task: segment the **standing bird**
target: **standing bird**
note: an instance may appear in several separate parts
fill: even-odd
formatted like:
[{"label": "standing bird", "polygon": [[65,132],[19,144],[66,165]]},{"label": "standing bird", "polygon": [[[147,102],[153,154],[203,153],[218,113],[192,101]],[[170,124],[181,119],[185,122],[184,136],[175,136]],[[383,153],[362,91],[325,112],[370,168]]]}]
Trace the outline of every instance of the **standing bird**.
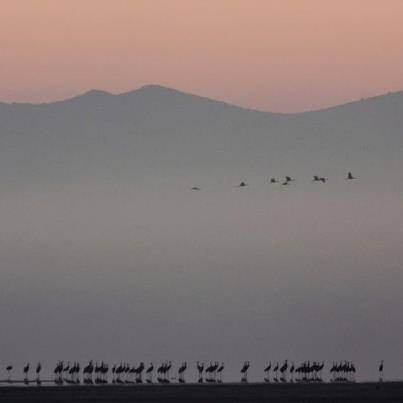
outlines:
[{"label": "standing bird", "polygon": [[24,382],[27,383],[28,383],[28,375],[30,367],[30,364],[28,363],[24,366],[23,370],[24,376]]},{"label": "standing bird", "polygon": [[379,381],[382,382],[383,382],[383,374],[384,364],[382,359],[378,369],[379,373]]},{"label": "standing bird", "polygon": [[145,366],[143,362],[140,362],[139,366],[137,368],[136,367],[134,372],[136,376],[136,380],[135,378],[136,383],[142,383],[142,374],[144,370]]},{"label": "standing bird", "polygon": [[39,362],[36,367],[36,380],[37,384],[41,384],[40,375],[40,374],[42,367],[40,362]]},{"label": "standing bird", "polygon": [[63,383],[62,377],[63,361],[59,361],[54,369],[54,374],[55,378],[54,380],[55,384],[59,385]]},{"label": "standing bird", "polygon": [[185,380],[184,375],[187,367],[187,363],[186,362],[182,362],[182,363],[178,370],[178,381],[181,383],[185,383]]},{"label": "standing bird", "polygon": [[237,186],[240,187],[246,187],[247,185],[247,183],[243,181]]},{"label": "standing bird", "polygon": [[346,179],[347,180],[352,180],[357,179],[357,178],[353,176],[351,172],[348,172]]},{"label": "standing bird", "polygon": [[114,364],[112,368],[112,383],[115,383],[116,381],[116,364]]},{"label": "standing bird", "polygon": [[170,373],[169,373],[172,366],[172,362],[170,360],[165,368],[166,380],[167,383],[170,383]]},{"label": "standing bird", "polygon": [[270,361],[269,364],[265,367],[264,372],[265,373],[264,380],[266,382],[270,382],[270,373],[271,367],[272,365]]},{"label": "standing bird", "polygon": [[151,383],[154,381],[152,380],[154,367],[153,363],[150,363],[150,364],[146,371],[146,381],[147,383]]},{"label": "standing bird", "polygon": [[277,361],[275,368],[274,366],[273,371],[275,374],[274,379],[273,377],[274,382],[278,382],[278,374],[279,364]]},{"label": "standing bird", "polygon": [[293,382],[294,380],[294,376],[295,366],[293,361],[292,364],[290,368],[290,381]]},{"label": "standing bird", "polygon": [[6,370],[8,374],[8,383],[9,383],[13,382],[11,380],[11,373],[13,369],[13,366],[12,365],[8,365],[6,368]]},{"label": "standing bird", "polygon": [[210,360],[210,362],[208,365],[207,364],[205,369],[206,375],[206,382],[212,382],[212,376],[213,364]]},{"label": "standing bird", "polygon": [[157,381],[160,383],[164,382],[163,381],[163,374],[165,363],[162,363],[157,369]]},{"label": "standing bird", "polygon": [[197,361],[198,380],[199,383],[203,383],[203,375],[204,367],[204,363],[199,363],[201,362]]},{"label": "standing bird", "polygon": [[222,375],[224,368],[224,364],[223,361],[219,367],[218,366],[217,373],[218,377],[217,381],[218,383],[222,383],[223,382],[222,379]]},{"label": "standing bird", "polygon": [[64,381],[68,383],[69,383],[69,378],[68,380],[67,375],[70,369],[70,361],[68,361],[67,365],[64,367],[62,371],[64,375],[63,376]]},{"label": "standing bird", "polygon": [[287,374],[288,364],[288,360],[285,360],[283,365],[281,366],[280,371],[281,376],[280,377],[281,382],[287,382]]},{"label": "standing bird", "polygon": [[240,371],[242,375],[241,382],[248,382],[248,370],[250,366],[250,362],[249,361],[245,361],[241,370],[242,371]]}]

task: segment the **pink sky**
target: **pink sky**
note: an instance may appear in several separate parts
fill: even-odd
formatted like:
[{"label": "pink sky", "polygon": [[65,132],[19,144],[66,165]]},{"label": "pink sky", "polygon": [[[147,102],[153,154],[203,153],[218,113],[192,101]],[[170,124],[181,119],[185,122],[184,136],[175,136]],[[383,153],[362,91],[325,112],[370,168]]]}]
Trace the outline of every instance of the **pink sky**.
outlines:
[{"label": "pink sky", "polygon": [[92,89],[103,89],[114,93],[128,91],[149,83],[159,84],[253,108],[275,111],[299,111],[319,108],[365,97],[403,89],[403,0],[345,0],[341,1],[313,0],[13,0],[2,0],[0,14],[0,100],[7,102],[38,102],[59,100]]}]

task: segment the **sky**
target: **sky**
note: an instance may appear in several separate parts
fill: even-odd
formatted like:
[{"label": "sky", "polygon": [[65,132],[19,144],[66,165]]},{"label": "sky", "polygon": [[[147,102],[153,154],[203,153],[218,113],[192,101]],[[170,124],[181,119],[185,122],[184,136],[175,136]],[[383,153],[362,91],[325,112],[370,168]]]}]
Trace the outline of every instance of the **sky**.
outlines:
[{"label": "sky", "polygon": [[290,112],[310,110],[403,89],[403,49],[401,45],[403,4],[400,0],[377,1],[371,0],[345,0],[337,1],[309,0],[300,1],[234,0],[57,0],[2,0],[0,18],[0,100],[4,102],[48,102],[67,98],[91,89],[101,89],[115,93],[126,92],[147,84],[158,84],[260,110]]}]

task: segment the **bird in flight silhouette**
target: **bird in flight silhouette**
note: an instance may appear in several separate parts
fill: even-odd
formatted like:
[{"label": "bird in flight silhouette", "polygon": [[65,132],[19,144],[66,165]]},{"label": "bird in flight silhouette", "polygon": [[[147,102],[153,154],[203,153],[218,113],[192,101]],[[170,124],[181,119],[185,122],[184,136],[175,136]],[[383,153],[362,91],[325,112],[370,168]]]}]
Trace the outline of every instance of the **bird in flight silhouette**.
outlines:
[{"label": "bird in flight silhouette", "polygon": [[314,177],[313,175],[313,182],[320,182],[325,183],[327,180],[328,179],[324,177],[320,177],[315,175]]}]

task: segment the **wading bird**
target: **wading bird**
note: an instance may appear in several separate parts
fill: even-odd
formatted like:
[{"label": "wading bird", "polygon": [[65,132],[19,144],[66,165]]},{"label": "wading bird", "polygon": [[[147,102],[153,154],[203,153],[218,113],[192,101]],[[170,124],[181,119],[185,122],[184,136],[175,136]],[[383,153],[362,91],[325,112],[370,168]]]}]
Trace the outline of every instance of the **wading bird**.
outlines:
[{"label": "wading bird", "polygon": [[382,359],[378,369],[379,373],[379,381],[382,382],[383,382],[383,374],[384,364]]},{"label": "wading bird", "polygon": [[223,382],[222,379],[222,375],[224,368],[224,364],[223,361],[219,367],[218,366],[217,373],[218,376],[217,381],[218,383],[222,383]]},{"label": "wading bird", "polygon": [[279,364],[278,361],[273,369],[274,375],[275,373],[274,379],[273,377],[274,382],[278,382],[278,374]]},{"label": "wading bird", "polygon": [[264,372],[265,373],[264,380],[266,382],[270,382],[270,373],[271,367],[272,365],[270,361],[269,364],[265,367]]},{"label": "wading bird", "polygon": [[294,380],[294,376],[295,366],[293,361],[290,368],[290,381],[293,382]]},{"label": "wading bird", "polygon": [[36,367],[36,380],[37,384],[40,384],[41,382],[40,378],[40,374],[42,367],[40,362],[39,362]]},{"label": "wading bird", "polygon": [[150,364],[146,371],[146,382],[148,383],[152,383],[153,381],[153,373],[154,367],[153,363],[150,363]]},{"label": "wading bird", "polygon": [[24,366],[23,370],[24,376],[24,382],[27,383],[28,383],[28,375],[30,367],[30,364],[28,363]]},{"label": "wading bird", "polygon": [[182,362],[182,363],[178,370],[178,381],[181,383],[185,383],[185,380],[184,375],[187,367],[187,363],[186,362]]},{"label": "wading bird", "polygon": [[204,367],[204,363],[199,363],[201,362],[197,361],[198,380],[199,383],[202,383],[203,381],[203,375]]},{"label": "wading bird", "polygon": [[280,381],[283,382],[287,382],[287,374],[288,364],[288,360],[285,360],[283,364],[280,369]]},{"label": "wading bird", "polygon": [[6,370],[8,374],[8,382],[11,383],[11,373],[13,369],[13,366],[12,365],[8,365],[6,368]]},{"label": "wading bird", "polygon": [[245,361],[242,368],[240,372],[241,372],[242,376],[241,378],[241,382],[248,382],[248,370],[250,366],[250,362],[249,361]]}]

